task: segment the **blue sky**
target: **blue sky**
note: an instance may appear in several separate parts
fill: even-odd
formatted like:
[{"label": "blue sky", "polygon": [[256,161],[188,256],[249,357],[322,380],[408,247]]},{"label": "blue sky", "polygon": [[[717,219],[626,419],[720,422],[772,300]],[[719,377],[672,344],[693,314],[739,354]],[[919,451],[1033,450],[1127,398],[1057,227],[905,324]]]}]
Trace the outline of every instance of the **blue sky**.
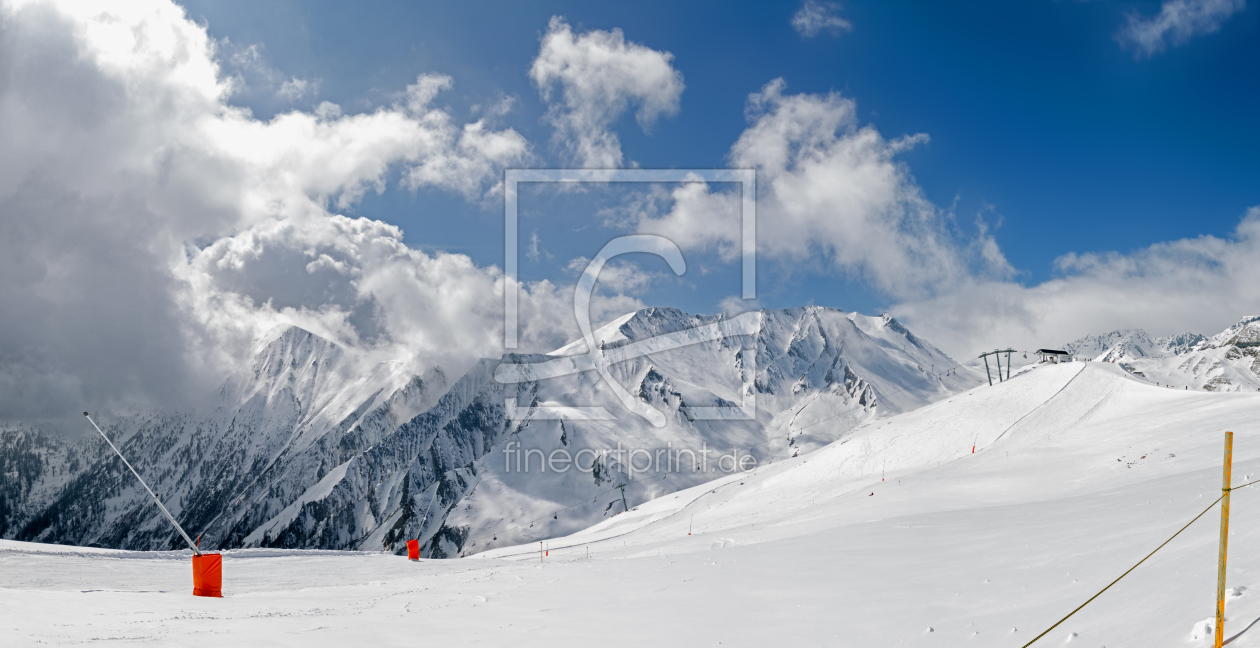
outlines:
[{"label": "blue sky", "polygon": [[1241,0],[954,2],[617,3],[213,2],[158,0],[0,0],[0,304],[0,419],[82,410],[81,402],[123,407],[173,401],[212,388],[247,361],[256,343],[285,326],[300,326],[378,361],[404,362],[416,375],[438,366],[452,373],[504,352],[502,195],[498,186],[506,167],[754,168],[758,179],[758,301],[739,300],[738,214],[728,186],[525,188],[521,204],[521,348],[548,352],[577,337],[572,290],[583,265],[611,238],[630,233],[663,235],[681,247],[689,271],[675,278],[659,257],[628,257],[604,270],[592,314],[597,323],[645,306],[668,305],[699,313],[813,304],[869,313],[888,312],[959,360],[993,347],[1037,348],[1133,326],[1157,335],[1219,332],[1260,306],[1260,3]]},{"label": "blue sky", "polygon": [[[857,102],[859,119],[889,137],[926,132],[931,141],[899,156],[932,202],[952,212],[965,232],[981,213],[1023,283],[1040,283],[1054,275],[1054,259],[1067,252],[1131,251],[1160,241],[1231,232],[1247,208],[1260,203],[1260,12],[1253,5],[1230,17],[1218,30],[1152,56],[1138,57],[1115,38],[1129,14],[1156,15],[1159,3],[993,2],[986,3],[848,2],[838,8],[853,30],[805,38],[789,23],[799,3],[406,3],[186,2],[189,15],[237,46],[259,44],[265,61],[283,74],[320,80],[319,93],[293,105],[264,94],[236,98],[261,117],[328,99],[352,111],[377,106],[424,71],[452,75],[456,87],[441,99],[457,115],[506,94],[518,100],[505,122],[535,143],[541,165],[564,166],[549,142],[546,107],[527,74],[550,16],[562,16],[577,30],[622,28],[628,40],[671,54],[686,83],[678,115],[662,118],[645,134],[627,113],[616,123],[626,156],[646,168],[724,167],[730,148],[745,127],[744,100],[773,78],[783,77],[791,93],[839,92]],[[497,211],[436,190],[413,192],[392,187],[382,196],[367,198],[353,213],[401,225],[409,245],[438,247],[469,254],[480,264],[501,264],[502,252],[485,241],[486,228],[498,225]],[[889,298],[852,277],[822,268],[789,276],[763,264],[763,302],[775,306],[815,303],[858,310],[883,308]],[[652,297],[695,310],[714,310],[716,302],[706,290],[673,291],[661,285]],[[542,235],[559,250],[580,250],[600,243],[554,231]],[[523,268],[526,277],[557,274],[557,267]]]}]

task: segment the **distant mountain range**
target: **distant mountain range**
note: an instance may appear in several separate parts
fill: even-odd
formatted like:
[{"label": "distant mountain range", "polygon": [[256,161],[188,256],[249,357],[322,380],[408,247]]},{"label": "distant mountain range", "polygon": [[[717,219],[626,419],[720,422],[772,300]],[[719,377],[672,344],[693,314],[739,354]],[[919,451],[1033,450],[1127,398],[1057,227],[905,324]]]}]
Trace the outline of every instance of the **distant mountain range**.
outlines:
[{"label": "distant mountain range", "polygon": [[1087,356],[1100,361],[1110,361],[1129,360],[1153,357],[1165,357],[1189,351],[1197,344],[1206,339],[1203,335],[1192,333],[1163,337],[1151,337],[1143,329],[1124,329],[1101,335],[1090,335],[1065,345],[1065,349],[1074,355]]},{"label": "distant mountain range", "polygon": [[[424,556],[445,557],[571,533],[650,499],[718,477],[728,467],[708,464],[728,455],[745,467],[807,452],[836,440],[867,421],[918,408],[980,384],[984,376],[956,362],[888,316],[870,317],[821,307],[750,312],[736,317],[690,315],[671,308],[649,308],[626,315],[594,332],[595,349],[580,340],[550,354],[514,355],[483,361],[457,378],[436,368],[421,376],[408,375],[399,363],[368,364],[355,352],[297,327],[280,330],[261,343],[250,362],[196,409],[173,412],[145,412],[101,423],[185,528],[212,549],[248,546],[403,551],[406,539],[419,538]],[[14,425],[0,431],[0,538],[136,549],[175,549],[182,544],[137,483],[98,437],[71,443],[32,426]],[[553,460],[577,457],[578,468],[560,469]]]},{"label": "distant mountain range", "polygon": [[1134,374],[1161,385],[1213,391],[1254,391],[1260,388],[1260,317],[1244,317],[1237,323],[1212,337],[1191,333],[1153,338],[1140,329],[1125,329],[1102,335],[1091,335],[1065,345],[1065,350],[1100,361],[1114,362],[1123,366]]}]

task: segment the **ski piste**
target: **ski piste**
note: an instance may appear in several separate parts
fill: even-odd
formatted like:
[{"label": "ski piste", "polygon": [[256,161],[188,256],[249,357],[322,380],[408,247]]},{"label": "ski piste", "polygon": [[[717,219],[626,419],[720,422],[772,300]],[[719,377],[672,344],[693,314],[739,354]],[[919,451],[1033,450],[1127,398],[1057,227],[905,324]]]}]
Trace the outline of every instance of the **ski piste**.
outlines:
[{"label": "ski piste", "polygon": [[[421,624],[434,641],[551,645],[575,636],[601,636],[608,645],[638,645],[643,637],[625,619],[650,619],[652,635],[695,644],[773,645],[784,638],[821,645],[1022,645],[1130,566],[1220,494],[1220,431],[1235,429],[1234,466],[1239,481],[1260,477],[1260,450],[1253,416],[1260,394],[1173,390],[1149,384],[1109,362],[1025,366],[1003,383],[975,388],[904,414],[869,421],[822,449],[656,498],[582,531],[551,539],[541,565],[536,541],[482,552],[462,561],[420,560],[384,553],[254,548],[225,551],[230,592],[211,616],[189,596],[164,593],[170,582],[186,582],[186,552],[138,552],[0,541],[0,593],[9,635],[66,643],[125,634],[134,641],[176,636],[188,645],[261,642],[285,645],[301,630],[306,643],[387,642]],[[1201,645],[1210,640],[1217,528],[1200,522],[1042,641],[1049,645]],[[1259,494],[1243,490],[1234,495],[1229,587],[1226,592],[1227,638],[1242,633],[1231,646],[1255,642],[1246,627],[1260,612],[1254,592],[1260,522],[1248,513]],[[74,605],[75,616],[55,612]],[[284,622],[261,621],[260,612]]]}]

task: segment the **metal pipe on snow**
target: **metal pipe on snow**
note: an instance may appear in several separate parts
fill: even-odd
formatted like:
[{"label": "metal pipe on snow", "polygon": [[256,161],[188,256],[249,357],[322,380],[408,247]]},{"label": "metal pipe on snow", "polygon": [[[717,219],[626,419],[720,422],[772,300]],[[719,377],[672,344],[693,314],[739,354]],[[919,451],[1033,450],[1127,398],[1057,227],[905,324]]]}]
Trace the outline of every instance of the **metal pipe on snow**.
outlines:
[{"label": "metal pipe on snow", "polygon": [[103,431],[91,418],[88,412],[84,412],[84,415],[110,446],[150,495],[161,511],[176,529],[196,555],[202,555],[196,543],[192,540],[160,501],[156,495],[147,485],[137,472]]}]

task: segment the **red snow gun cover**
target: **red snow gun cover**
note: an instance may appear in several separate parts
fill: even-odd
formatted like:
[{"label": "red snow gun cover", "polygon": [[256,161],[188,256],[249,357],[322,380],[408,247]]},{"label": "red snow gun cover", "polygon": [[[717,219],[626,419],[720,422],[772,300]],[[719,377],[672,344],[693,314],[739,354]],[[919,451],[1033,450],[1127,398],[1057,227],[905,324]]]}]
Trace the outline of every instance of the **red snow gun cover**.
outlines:
[{"label": "red snow gun cover", "polygon": [[222,583],[222,558],[220,553],[204,553],[192,557],[194,585],[193,595],[205,597],[222,597],[221,587]]},{"label": "red snow gun cover", "polygon": [[417,539],[412,539],[407,541],[408,560],[419,560],[419,544]]}]

